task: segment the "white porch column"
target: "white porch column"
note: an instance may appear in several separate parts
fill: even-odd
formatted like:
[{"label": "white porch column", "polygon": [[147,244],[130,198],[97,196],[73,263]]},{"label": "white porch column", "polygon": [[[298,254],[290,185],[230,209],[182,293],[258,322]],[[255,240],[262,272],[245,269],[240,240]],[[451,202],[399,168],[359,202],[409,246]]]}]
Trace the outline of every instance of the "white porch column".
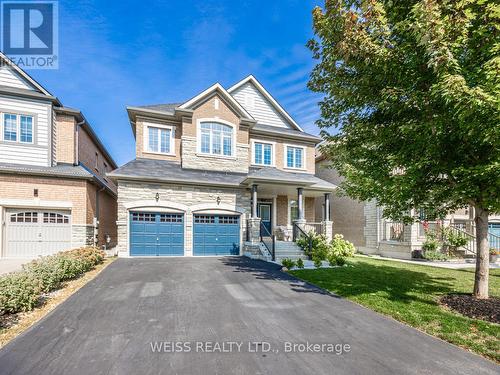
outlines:
[{"label": "white porch column", "polygon": [[298,206],[298,221],[304,222],[305,221],[304,210],[303,188],[299,188],[297,189],[298,195],[298,202],[297,200]]},{"label": "white porch column", "polygon": [[252,218],[258,218],[257,207],[257,185],[253,183],[251,192],[252,196]]},{"label": "white porch column", "polygon": [[330,198],[331,194],[329,193],[325,193],[324,196],[324,219],[322,222],[322,231],[324,236],[326,237],[327,241],[331,241],[333,237],[333,224],[330,217]]},{"label": "white porch column", "polygon": [[249,232],[248,238],[251,243],[255,244],[260,242],[260,226],[261,220],[258,216],[257,207],[257,185],[253,184],[251,188],[252,207],[251,210],[251,218],[248,219],[248,225],[247,229]]}]

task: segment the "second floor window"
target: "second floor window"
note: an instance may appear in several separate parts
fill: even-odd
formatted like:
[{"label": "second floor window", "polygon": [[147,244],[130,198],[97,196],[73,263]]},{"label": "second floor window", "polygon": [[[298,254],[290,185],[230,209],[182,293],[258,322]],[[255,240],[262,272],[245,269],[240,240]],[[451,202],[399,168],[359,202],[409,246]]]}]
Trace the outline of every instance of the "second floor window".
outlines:
[{"label": "second floor window", "polygon": [[291,168],[300,169],[304,168],[303,155],[304,157],[304,148],[300,147],[287,146],[286,149],[286,164],[287,168]]},{"label": "second floor window", "polygon": [[259,165],[264,165],[268,166],[272,165],[272,144],[267,143],[255,142],[254,145],[254,164]]},{"label": "second floor window", "polygon": [[33,117],[31,116],[3,113],[3,141],[25,143],[33,143]]},{"label": "second floor window", "polygon": [[215,122],[204,122],[200,124],[200,153],[229,156],[233,156],[233,127]]},{"label": "second floor window", "polygon": [[172,128],[164,128],[147,126],[147,151],[156,153],[160,153],[169,154],[173,152],[172,147]]}]

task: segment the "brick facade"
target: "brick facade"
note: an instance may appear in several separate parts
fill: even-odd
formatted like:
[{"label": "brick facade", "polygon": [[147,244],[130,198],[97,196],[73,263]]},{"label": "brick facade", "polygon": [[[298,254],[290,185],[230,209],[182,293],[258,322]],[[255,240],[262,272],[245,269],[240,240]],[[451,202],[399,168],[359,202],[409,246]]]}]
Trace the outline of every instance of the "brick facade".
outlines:
[{"label": "brick facade", "polygon": [[65,115],[61,114],[56,114],[56,161],[58,163],[66,163],[73,164],[75,161],[75,130],[76,120],[74,116]]}]

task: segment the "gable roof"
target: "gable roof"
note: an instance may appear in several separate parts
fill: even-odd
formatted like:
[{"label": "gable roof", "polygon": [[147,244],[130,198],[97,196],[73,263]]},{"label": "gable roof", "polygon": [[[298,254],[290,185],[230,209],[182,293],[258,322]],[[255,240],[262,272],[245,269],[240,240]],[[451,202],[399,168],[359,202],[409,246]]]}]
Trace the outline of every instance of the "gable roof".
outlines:
[{"label": "gable roof", "polygon": [[27,73],[10,60],[4,53],[0,51],[0,58],[1,62],[9,67],[38,91],[48,96],[53,97],[53,95]]},{"label": "gable roof", "polygon": [[204,99],[214,93],[219,93],[233,108],[241,117],[252,122],[255,122],[255,120],[231,94],[218,83],[214,84],[202,92],[181,105],[177,108],[184,109],[192,109],[195,105],[199,103]]},{"label": "gable roof", "polygon": [[269,102],[277,112],[281,115],[296,129],[300,131],[304,131],[295,121],[285,110],[274,98],[260,83],[253,75],[249,75],[249,76],[238,82],[228,89],[227,92],[231,94],[239,88],[247,83],[251,83]]}]

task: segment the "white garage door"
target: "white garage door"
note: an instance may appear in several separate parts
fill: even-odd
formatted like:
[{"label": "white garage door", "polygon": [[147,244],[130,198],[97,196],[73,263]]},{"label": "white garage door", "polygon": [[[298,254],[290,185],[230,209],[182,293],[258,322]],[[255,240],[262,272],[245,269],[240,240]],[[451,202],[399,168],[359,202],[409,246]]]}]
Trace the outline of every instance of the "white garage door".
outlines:
[{"label": "white garage door", "polygon": [[67,250],[71,248],[71,217],[70,212],[63,211],[31,210],[6,210],[6,225],[5,242],[6,246],[5,257],[14,258],[34,258],[40,256],[53,254],[63,250]]}]

